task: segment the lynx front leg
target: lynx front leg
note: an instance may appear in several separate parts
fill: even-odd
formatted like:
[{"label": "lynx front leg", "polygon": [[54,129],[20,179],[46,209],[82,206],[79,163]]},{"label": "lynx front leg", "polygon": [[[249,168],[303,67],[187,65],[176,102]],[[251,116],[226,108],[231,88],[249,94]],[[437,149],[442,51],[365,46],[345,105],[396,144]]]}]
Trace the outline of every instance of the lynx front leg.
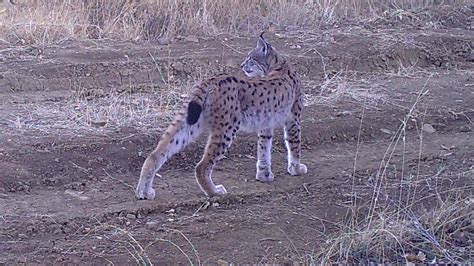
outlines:
[{"label": "lynx front leg", "polygon": [[288,173],[294,176],[298,175],[307,174],[307,168],[304,164],[300,163],[301,145],[301,131],[300,120],[298,116],[290,120],[285,124],[284,133],[285,142],[287,150],[288,156]]},{"label": "lynx front leg", "polygon": [[257,161],[257,169],[256,180],[263,182],[270,182],[274,180],[274,176],[271,170],[271,151],[272,147],[273,129],[261,130],[258,134]]}]

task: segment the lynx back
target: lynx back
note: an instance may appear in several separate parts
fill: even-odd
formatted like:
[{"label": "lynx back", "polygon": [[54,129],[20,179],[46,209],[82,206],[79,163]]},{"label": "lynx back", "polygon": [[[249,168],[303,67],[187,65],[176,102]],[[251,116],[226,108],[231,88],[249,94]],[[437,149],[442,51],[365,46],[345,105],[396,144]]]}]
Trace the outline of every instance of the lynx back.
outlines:
[{"label": "lynx back", "polygon": [[261,34],[258,39],[256,47],[249,52],[241,67],[247,77],[243,78],[224,74],[208,78],[195,85],[192,89],[183,107],[177,114],[174,120],[164,133],[156,148],[149,155],[143,165],[139,181],[136,190],[136,196],[140,199],[153,199],[155,195],[153,184],[155,174],[170,157],[181,150],[204,132],[208,133],[208,141],[202,158],[195,168],[195,176],[202,191],[209,197],[227,193],[224,186],[213,182],[212,177],[212,171],[217,162],[222,158],[239,131],[256,132],[258,136],[257,161],[256,179],[263,182],[269,182],[273,180],[274,176],[271,170],[271,150],[274,128],[284,126],[284,137],[288,155],[288,166],[287,170],[290,175],[299,175],[307,173],[306,165],[300,163],[301,143],[301,127],[300,122],[303,106],[303,87],[299,78],[285,58],[278,53]]}]

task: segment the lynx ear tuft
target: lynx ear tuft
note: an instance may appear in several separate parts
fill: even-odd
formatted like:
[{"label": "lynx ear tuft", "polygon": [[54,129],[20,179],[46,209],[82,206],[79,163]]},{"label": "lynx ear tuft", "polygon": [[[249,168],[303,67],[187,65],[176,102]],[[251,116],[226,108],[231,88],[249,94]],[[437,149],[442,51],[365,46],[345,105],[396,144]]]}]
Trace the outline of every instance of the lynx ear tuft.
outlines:
[{"label": "lynx ear tuft", "polygon": [[257,48],[259,48],[266,56],[271,49],[272,48],[270,44],[265,40],[264,36],[263,36],[265,32],[262,32],[259,36],[259,38],[257,42]]}]

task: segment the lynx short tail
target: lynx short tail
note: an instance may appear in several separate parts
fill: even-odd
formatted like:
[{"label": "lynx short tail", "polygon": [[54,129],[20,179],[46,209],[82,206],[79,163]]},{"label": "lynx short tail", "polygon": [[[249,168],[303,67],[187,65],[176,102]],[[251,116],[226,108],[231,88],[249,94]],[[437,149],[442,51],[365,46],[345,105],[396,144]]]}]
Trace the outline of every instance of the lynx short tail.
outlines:
[{"label": "lynx short tail", "polygon": [[189,103],[187,111],[187,116],[186,120],[189,125],[194,125],[198,120],[202,111],[202,108],[200,104],[193,100]]}]

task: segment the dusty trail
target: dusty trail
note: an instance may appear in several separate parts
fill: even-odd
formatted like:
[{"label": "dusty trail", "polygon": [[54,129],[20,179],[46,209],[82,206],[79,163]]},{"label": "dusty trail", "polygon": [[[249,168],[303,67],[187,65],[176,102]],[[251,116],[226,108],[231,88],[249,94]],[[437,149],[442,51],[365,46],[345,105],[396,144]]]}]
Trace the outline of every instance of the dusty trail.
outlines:
[{"label": "dusty trail", "polygon": [[[197,74],[222,70],[235,71],[242,55],[226,49],[220,42],[200,44],[181,43],[171,47],[105,42],[75,42],[47,48],[39,55],[27,47],[9,50],[0,68],[0,170],[0,263],[42,262],[103,263],[109,261],[120,264],[133,263],[140,260],[167,263],[262,262],[280,262],[310,259],[327,235],[340,228],[352,190],[356,191],[364,210],[372,192],[373,182],[392,137],[422,90],[429,91],[418,103],[406,126],[406,137],[394,151],[382,192],[389,194],[402,188],[405,193],[416,193],[430,199],[435,193],[432,186],[443,192],[472,184],[474,145],[472,133],[474,112],[472,49],[473,33],[462,29],[423,31],[403,29],[389,34],[396,40],[388,45],[382,33],[359,29],[358,35],[347,31],[331,32],[334,41],[317,40],[303,44],[301,50],[290,49],[291,43],[299,43],[299,38],[275,39],[275,46],[294,58],[295,64],[307,85],[308,103],[303,122],[304,142],[303,161],[308,165],[309,175],[294,178],[286,174],[284,145],[279,137],[274,148],[273,167],[276,178],[270,185],[255,182],[255,135],[240,135],[227,157],[216,169],[216,182],[224,184],[230,195],[208,201],[200,191],[193,177],[193,167],[200,158],[204,143],[202,139],[171,160],[161,172],[162,178],[156,180],[157,198],[153,201],[136,201],[133,192],[143,160],[155,144],[166,117],[158,117],[161,124],[145,125],[150,131],[131,124],[115,128],[91,124],[90,129],[70,128],[78,121],[64,119],[64,109],[78,93],[91,101],[114,96],[113,91],[128,92],[131,98],[164,95],[168,87],[150,56],[163,59],[157,65],[174,79],[193,80]],[[227,45],[243,50],[251,45],[249,39],[231,39]],[[329,104],[321,103],[322,97],[333,97],[338,91],[343,93],[338,100]],[[46,127],[63,119],[63,128]],[[405,167],[404,180],[400,181],[402,163]],[[327,84],[328,91],[321,91],[318,84]],[[397,42],[402,36],[410,41]],[[324,55],[322,62],[315,50]],[[429,124],[431,128],[422,129],[422,124]],[[55,110],[45,115],[41,110]],[[325,72],[331,79],[323,80]],[[436,175],[442,168],[442,177]]]}]

